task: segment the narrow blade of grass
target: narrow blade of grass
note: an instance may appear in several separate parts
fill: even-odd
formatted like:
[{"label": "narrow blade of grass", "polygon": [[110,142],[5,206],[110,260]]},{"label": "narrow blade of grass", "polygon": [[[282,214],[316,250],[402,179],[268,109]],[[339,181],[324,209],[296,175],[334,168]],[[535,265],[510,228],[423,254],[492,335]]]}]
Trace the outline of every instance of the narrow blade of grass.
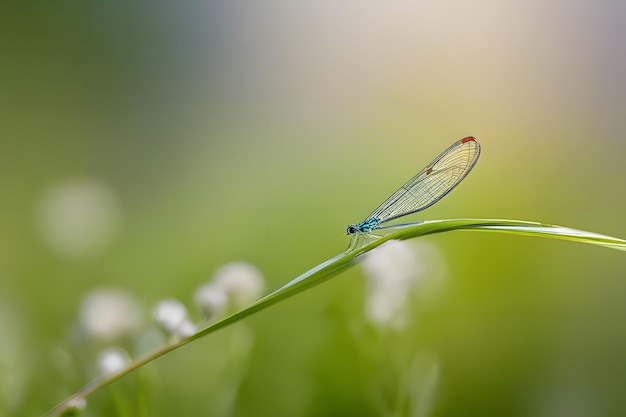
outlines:
[{"label": "narrow blade of grass", "polygon": [[626,250],[626,240],[596,233],[560,226],[527,221],[499,219],[453,219],[451,220],[438,220],[392,226],[384,229],[393,232],[384,239],[399,239],[403,240],[428,234],[437,233],[454,230],[468,230],[493,231],[540,237],[560,239],[597,245],[620,250]]},{"label": "narrow blade of grass", "polygon": [[71,409],[71,402],[83,398],[138,368],[194,340],[207,335],[256,313],[276,303],[324,282],[353,266],[361,256],[389,240],[397,239],[404,240],[421,236],[455,230],[493,231],[525,235],[560,239],[592,244],[620,250],[626,250],[626,240],[608,236],[565,227],[526,221],[495,219],[453,219],[429,221],[391,226],[380,229],[386,235],[363,247],[347,254],[341,254],[322,263],[302,274],[250,306],[203,328],[188,338],[166,346],[134,362],[124,369],[116,373],[95,379],[45,414],[51,416],[60,415]]}]

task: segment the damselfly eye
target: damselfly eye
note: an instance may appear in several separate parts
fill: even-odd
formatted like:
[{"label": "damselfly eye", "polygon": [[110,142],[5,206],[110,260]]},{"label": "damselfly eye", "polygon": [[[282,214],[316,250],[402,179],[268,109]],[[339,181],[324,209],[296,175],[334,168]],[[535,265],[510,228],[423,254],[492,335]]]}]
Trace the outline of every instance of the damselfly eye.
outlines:
[{"label": "damselfly eye", "polygon": [[347,234],[350,235],[354,235],[356,232],[356,228],[353,226],[348,226],[347,230]]}]

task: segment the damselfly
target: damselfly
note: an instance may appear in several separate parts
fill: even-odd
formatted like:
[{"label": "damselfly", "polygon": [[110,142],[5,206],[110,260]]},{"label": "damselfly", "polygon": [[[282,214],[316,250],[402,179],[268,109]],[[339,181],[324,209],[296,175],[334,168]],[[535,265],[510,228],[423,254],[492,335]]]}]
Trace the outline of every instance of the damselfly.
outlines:
[{"label": "damselfly", "polygon": [[355,225],[348,225],[347,234],[352,236],[346,254],[360,247],[365,240],[379,238],[373,231],[384,228],[383,224],[394,219],[426,209],[441,199],[463,180],[478,160],[480,153],[480,145],[474,137],[467,137],[456,142],[445,150],[421,171],[401,187],[386,200],[363,221]]}]

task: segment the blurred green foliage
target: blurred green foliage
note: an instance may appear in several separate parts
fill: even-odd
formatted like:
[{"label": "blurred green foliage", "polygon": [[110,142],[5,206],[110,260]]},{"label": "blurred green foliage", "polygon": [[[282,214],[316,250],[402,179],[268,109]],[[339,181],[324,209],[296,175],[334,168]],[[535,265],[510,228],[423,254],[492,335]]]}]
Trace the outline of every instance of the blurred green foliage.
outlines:
[{"label": "blurred green foliage", "polygon": [[[187,4],[124,3],[6,4],[0,6],[0,45],[2,49],[0,119],[0,415],[38,415],[93,377],[99,346],[80,338],[80,306],[88,292],[102,288],[123,289],[139,303],[147,327],[152,307],[163,298],[177,298],[192,306],[193,291],[226,262],[245,259],[260,268],[270,290],[346,248],[345,225],[358,221],[448,144],[470,134],[480,139],[484,154],[469,178],[447,198],[417,218],[481,217],[517,218],[564,225],[620,237],[626,236],[623,191],[626,109],[624,5],[620,2],[579,0],[574,2],[460,2],[381,5],[272,2],[247,6],[206,1]],[[437,364],[432,407],[400,406],[400,415],[598,416],[623,414],[626,336],[623,329],[626,260],[621,252],[563,242],[494,234],[454,233],[421,239],[439,250],[447,265],[442,293],[433,300],[420,300],[403,330],[375,330],[364,315],[365,282],[357,269],[254,317],[242,325],[196,342],[97,394],[88,403],[90,415],[118,414],[120,400],[136,415],[144,408],[147,415],[391,415],[399,394],[428,380]],[[79,237],[102,217],[71,217],[68,226],[46,232],[46,206],[59,187],[77,182],[95,184],[120,217],[96,243]],[[232,372],[227,355],[238,332],[250,332],[253,341],[249,356]]]}]

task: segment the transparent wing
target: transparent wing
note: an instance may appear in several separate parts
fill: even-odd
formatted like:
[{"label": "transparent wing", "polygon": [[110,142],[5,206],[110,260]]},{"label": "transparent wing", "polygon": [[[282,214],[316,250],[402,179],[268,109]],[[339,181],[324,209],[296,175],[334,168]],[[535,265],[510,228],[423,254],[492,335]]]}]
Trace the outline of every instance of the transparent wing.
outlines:
[{"label": "transparent wing", "polygon": [[477,161],[480,154],[480,145],[474,137],[467,137],[456,142],[444,151],[421,171],[395,192],[374,211],[367,218],[378,218],[381,224],[399,217],[426,209],[437,202],[453,189],[470,171]]}]

